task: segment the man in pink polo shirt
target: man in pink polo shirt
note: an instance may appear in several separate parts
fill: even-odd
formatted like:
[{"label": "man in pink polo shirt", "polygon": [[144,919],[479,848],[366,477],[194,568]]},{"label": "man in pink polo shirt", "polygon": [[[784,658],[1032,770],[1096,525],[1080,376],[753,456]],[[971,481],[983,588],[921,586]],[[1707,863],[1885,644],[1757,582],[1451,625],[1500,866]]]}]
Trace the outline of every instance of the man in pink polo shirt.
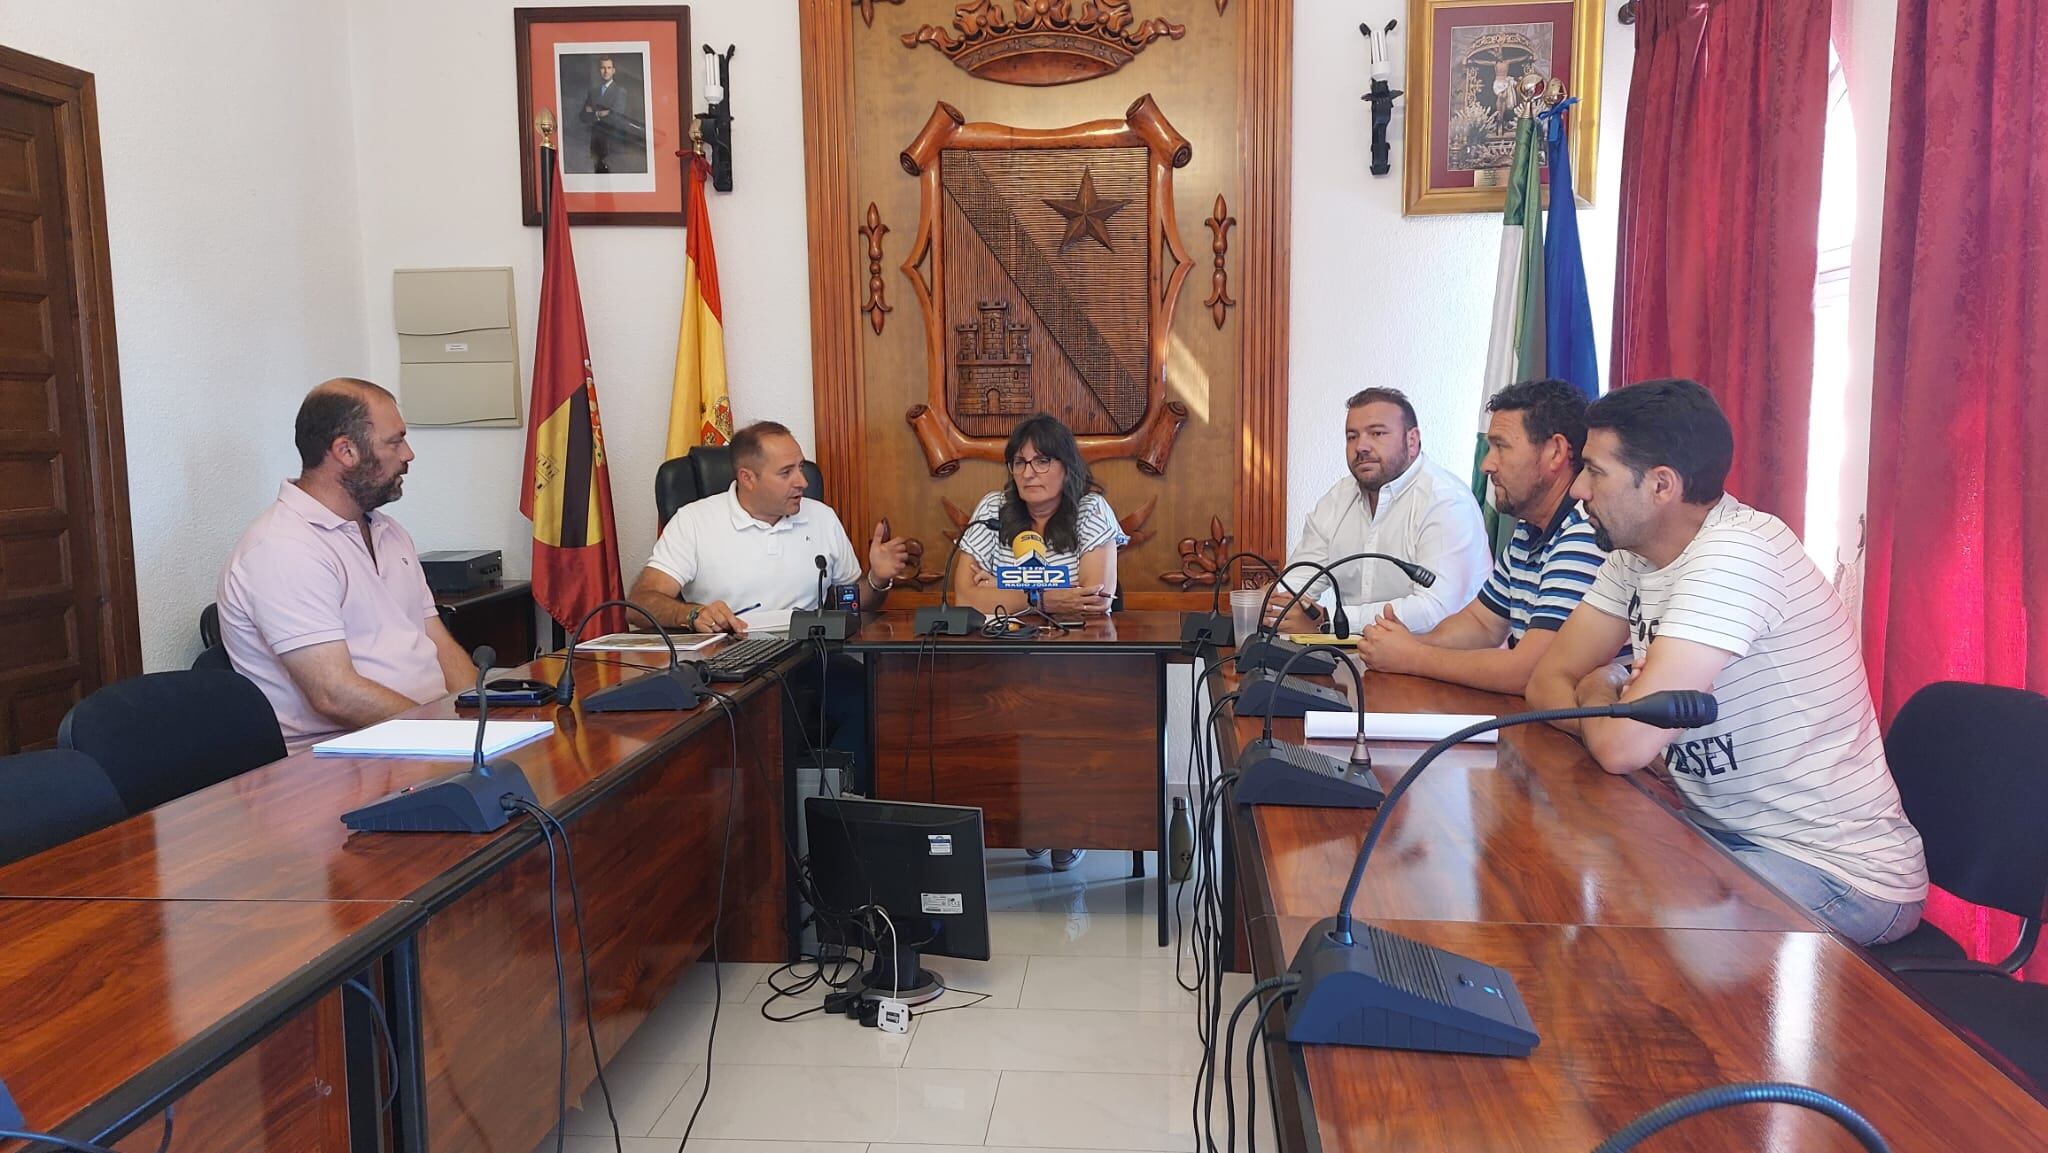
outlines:
[{"label": "man in pink polo shirt", "polygon": [[238,542],[218,583],[218,605],[223,642],[234,668],[259,686],[274,708],[287,746],[295,752],[323,738],[367,726],[471,684],[476,668],[439,620],[410,535],[392,517],[373,511],[399,498],[412,451],[394,397],[370,382],[340,377],[317,386],[303,401],[294,427],[303,473],[281,486],[277,501],[260,515]]}]

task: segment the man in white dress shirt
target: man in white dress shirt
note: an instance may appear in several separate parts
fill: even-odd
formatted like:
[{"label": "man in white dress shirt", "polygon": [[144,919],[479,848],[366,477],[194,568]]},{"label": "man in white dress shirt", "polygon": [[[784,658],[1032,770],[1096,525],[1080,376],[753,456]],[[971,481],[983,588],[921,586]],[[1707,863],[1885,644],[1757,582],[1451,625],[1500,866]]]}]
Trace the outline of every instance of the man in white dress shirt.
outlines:
[{"label": "man in white dress shirt", "polygon": [[[1311,510],[1289,562],[1327,563],[1359,552],[1382,552],[1429,568],[1438,578],[1430,588],[1417,587],[1399,568],[1379,560],[1352,561],[1334,569],[1336,589],[1353,631],[1364,628],[1389,609],[1411,633],[1425,633],[1475,599],[1491,571],[1492,557],[1480,509],[1468,485],[1422,453],[1421,435],[1413,406],[1399,389],[1368,387],[1347,400],[1346,453],[1350,475],[1336,483]],[[1311,631],[1329,624],[1330,582],[1314,577],[1314,606],[1308,598],[1281,623],[1284,630]],[[1290,588],[1302,588],[1313,575],[1303,572],[1288,579]]]}]

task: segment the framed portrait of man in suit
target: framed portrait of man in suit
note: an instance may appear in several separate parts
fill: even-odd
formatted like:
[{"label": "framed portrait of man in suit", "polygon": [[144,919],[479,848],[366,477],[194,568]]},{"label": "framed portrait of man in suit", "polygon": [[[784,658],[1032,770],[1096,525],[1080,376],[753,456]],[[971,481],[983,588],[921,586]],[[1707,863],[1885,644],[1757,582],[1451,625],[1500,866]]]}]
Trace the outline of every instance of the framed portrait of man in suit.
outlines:
[{"label": "framed portrait of man in suit", "polygon": [[519,85],[524,215],[527,225],[540,224],[537,117],[550,122],[571,224],[682,224],[684,171],[679,152],[689,147],[691,100],[687,68],[689,8],[681,6],[516,8],[515,51]]}]

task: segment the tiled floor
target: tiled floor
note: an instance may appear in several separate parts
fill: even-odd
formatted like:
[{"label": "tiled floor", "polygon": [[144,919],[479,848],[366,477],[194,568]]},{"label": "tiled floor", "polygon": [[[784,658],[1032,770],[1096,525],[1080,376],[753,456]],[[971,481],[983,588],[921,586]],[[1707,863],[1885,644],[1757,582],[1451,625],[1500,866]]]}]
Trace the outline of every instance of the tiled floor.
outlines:
[{"label": "tiled floor", "polygon": [[[1201,1046],[1196,1031],[1196,999],[1176,984],[1174,950],[1156,946],[1152,880],[1129,879],[1130,854],[1094,852],[1070,874],[1054,874],[1013,851],[991,850],[989,864],[993,957],[989,962],[928,958],[955,991],[917,1010],[908,1035],[896,1036],[820,1014],[783,1024],[762,1019],[767,965],[727,965],[709,1091],[690,1143],[694,1153],[1018,1153],[1029,1150],[1193,1152],[1193,1113]],[[699,965],[606,1069],[626,1153],[674,1151],[703,1089],[712,997],[710,968]],[[602,1153],[614,1147],[595,1087],[565,1127],[567,1153]],[[1230,974],[1224,981],[1226,1009],[1249,987],[1249,978]],[[1277,1151],[1262,1098],[1259,1142]],[[785,999],[774,1007],[779,1014],[801,1007]],[[1215,1106],[1221,1142],[1221,1085]],[[990,993],[978,1002],[964,991]]]}]

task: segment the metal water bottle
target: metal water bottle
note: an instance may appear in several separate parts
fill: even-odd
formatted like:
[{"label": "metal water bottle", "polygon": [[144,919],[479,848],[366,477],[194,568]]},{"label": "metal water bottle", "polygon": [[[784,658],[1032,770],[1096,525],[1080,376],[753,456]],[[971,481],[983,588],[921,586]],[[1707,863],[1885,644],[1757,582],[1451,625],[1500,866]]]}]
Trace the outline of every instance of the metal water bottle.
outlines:
[{"label": "metal water bottle", "polygon": [[1186,881],[1191,874],[1195,849],[1194,832],[1186,797],[1175,796],[1172,800],[1169,830],[1170,879],[1174,882]]}]

